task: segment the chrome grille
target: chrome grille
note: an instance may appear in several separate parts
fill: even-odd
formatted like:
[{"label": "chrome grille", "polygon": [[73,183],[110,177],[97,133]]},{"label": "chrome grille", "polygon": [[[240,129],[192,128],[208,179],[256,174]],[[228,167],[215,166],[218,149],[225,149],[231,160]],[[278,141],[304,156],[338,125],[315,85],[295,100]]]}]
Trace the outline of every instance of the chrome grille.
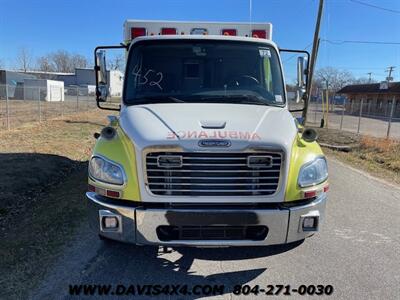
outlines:
[{"label": "chrome grille", "polygon": [[[252,152],[230,153],[198,152],[151,152],[146,155],[146,182],[150,191],[155,195],[196,196],[248,196],[271,195],[275,193],[278,187],[282,163],[282,152]],[[271,163],[267,166],[263,165],[253,166],[249,163],[249,156],[253,161],[255,156],[261,156],[265,162],[265,157],[270,157]],[[159,160],[175,162],[174,156],[179,157],[182,163],[179,167],[175,166],[168,167],[166,164],[160,165]]]}]

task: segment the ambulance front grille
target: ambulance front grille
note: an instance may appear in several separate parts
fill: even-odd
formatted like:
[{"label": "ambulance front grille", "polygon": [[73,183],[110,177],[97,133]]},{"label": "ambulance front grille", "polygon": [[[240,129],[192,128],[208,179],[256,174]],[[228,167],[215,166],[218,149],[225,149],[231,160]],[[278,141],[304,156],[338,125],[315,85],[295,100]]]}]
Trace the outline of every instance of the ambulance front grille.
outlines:
[{"label": "ambulance front grille", "polygon": [[200,152],[151,152],[146,155],[146,183],[150,192],[156,195],[173,196],[249,196],[272,195],[277,191],[279,183],[282,166],[282,152],[250,152],[230,153]]}]

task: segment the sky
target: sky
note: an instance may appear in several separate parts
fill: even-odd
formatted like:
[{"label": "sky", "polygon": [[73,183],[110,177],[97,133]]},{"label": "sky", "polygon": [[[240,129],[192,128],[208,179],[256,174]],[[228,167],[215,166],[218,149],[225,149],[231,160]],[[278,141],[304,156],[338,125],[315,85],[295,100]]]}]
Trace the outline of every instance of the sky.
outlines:
[{"label": "sky", "polygon": [[[127,19],[160,20],[227,21],[254,22],[271,22],[273,26],[273,39],[281,48],[306,49],[310,51],[314,33],[318,4],[317,0],[132,0],[57,0],[0,0],[0,61],[4,67],[11,68],[17,67],[16,57],[21,48],[27,48],[35,58],[60,49],[75,53],[81,54],[92,60],[93,49],[99,45],[109,45],[122,43],[122,23]],[[317,64],[317,68],[331,66],[352,72],[356,77],[368,77],[367,72],[372,72],[372,79],[382,80],[388,75],[385,71],[388,66],[397,66],[392,76],[400,82],[400,0],[326,0],[321,30],[321,41]],[[398,45],[348,43],[343,41],[394,42]],[[382,7],[382,9],[365,5],[361,3]],[[250,14],[250,1],[252,9]]]}]

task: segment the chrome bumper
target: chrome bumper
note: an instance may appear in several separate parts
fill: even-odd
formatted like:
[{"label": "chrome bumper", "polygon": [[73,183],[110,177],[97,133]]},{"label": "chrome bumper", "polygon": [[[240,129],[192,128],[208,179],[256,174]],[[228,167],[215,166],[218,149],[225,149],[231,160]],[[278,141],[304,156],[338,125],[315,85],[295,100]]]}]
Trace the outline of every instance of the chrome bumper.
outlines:
[{"label": "chrome bumper", "polygon": [[[105,198],[89,191],[86,195],[89,201],[91,225],[100,235],[110,239],[141,245],[199,246],[250,246],[283,244],[301,240],[317,232],[323,220],[327,198],[324,192],[313,201],[304,205],[266,209],[250,209],[246,208],[242,209],[196,208],[189,209],[173,208],[145,208],[139,203],[135,206],[128,206],[108,203]],[[157,228],[162,225],[171,226],[189,225],[206,226],[219,226],[262,225],[268,227],[268,233],[265,239],[261,240],[181,240],[161,241],[157,234]],[[103,218],[108,216],[115,217],[118,221],[118,228],[105,229]],[[306,217],[316,218],[315,228],[303,230],[303,222]]]}]

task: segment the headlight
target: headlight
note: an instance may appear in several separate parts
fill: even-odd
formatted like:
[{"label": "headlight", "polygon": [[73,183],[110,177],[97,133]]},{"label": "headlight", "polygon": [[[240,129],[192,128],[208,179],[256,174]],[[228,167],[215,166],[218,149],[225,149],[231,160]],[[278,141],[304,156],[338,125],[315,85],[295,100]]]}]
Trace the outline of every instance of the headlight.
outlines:
[{"label": "headlight", "polygon": [[326,180],[328,176],[328,171],[326,159],[323,157],[319,157],[314,160],[302,166],[300,170],[298,179],[298,183],[300,187],[306,187],[316,185]]},{"label": "headlight", "polygon": [[101,181],[105,183],[120,185],[124,185],[124,172],[122,168],[118,165],[98,156],[94,156],[90,161],[89,166],[89,175],[94,179]]}]

